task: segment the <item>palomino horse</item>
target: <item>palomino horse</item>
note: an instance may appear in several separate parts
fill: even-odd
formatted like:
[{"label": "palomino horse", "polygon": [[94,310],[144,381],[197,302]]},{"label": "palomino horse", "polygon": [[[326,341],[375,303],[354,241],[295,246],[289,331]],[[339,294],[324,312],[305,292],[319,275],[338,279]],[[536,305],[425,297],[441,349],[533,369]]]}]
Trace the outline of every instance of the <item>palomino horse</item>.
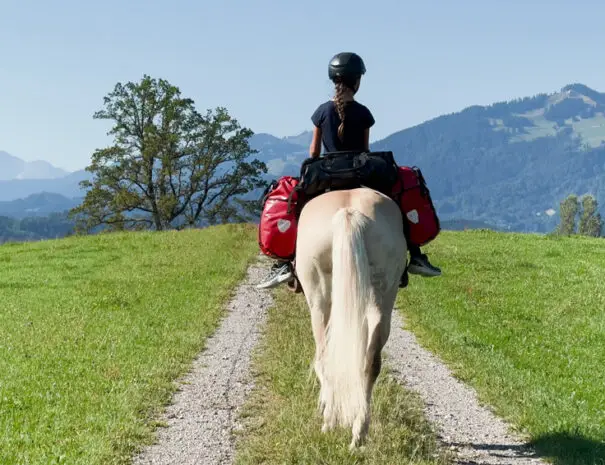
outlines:
[{"label": "palomino horse", "polygon": [[363,444],[369,430],[371,397],[374,384],[381,370],[381,352],[390,334],[391,315],[400,279],[405,267],[407,252],[400,209],[392,199],[367,187],[348,190],[330,191],[312,199],[304,206],[299,219],[296,252],[296,273],[309,307],[316,347],[314,370],[320,383],[319,408],[323,415],[323,432],[338,426],[352,427],[351,449]]}]

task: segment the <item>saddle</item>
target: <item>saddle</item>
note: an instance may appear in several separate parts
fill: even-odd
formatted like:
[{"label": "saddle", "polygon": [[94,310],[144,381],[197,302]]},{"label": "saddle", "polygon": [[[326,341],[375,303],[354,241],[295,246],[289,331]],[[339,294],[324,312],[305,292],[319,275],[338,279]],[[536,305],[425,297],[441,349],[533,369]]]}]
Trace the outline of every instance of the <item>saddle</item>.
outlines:
[{"label": "saddle", "polygon": [[[404,217],[403,225],[406,238],[413,244],[420,246],[432,241],[440,232],[440,224],[427,186],[421,171],[418,167],[397,166],[392,151],[362,152],[330,152],[321,157],[305,160],[302,164],[299,177],[283,176],[271,183],[264,192],[260,200],[262,210],[259,227],[259,245],[263,253],[273,258],[290,261],[295,258],[298,221],[301,211],[308,201],[329,191],[351,189],[362,187],[371,188],[393,199],[398,205]],[[408,285],[405,270],[403,286]],[[301,292],[295,285],[294,292]]]},{"label": "saddle", "polygon": [[320,157],[307,159],[302,163],[299,180],[296,190],[307,200],[332,190],[340,190],[367,187],[373,189],[390,196],[394,186],[398,179],[398,166],[394,159],[393,153],[389,151],[366,152],[352,151],[345,152],[329,152]]}]

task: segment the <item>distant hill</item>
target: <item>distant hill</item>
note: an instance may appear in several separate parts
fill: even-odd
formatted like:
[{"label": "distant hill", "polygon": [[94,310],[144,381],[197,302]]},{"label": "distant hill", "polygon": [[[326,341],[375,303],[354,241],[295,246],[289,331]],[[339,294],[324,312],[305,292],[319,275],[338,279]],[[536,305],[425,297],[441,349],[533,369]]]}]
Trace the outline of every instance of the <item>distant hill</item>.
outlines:
[{"label": "distant hill", "polygon": [[482,229],[486,229],[496,231],[501,231],[501,228],[499,228],[484,222],[475,220],[455,219],[445,220],[440,221],[441,226],[442,230],[460,231],[469,230]]},{"label": "distant hill", "polygon": [[400,163],[419,165],[425,174],[441,218],[467,218],[484,221],[506,229],[521,231],[551,231],[558,222],[559,202],[570,193],[582,194],[591,193],[598,198],[601,208],[605,207],[605,95],[580,84],[565,86],[560,92],[497,103],[486,107],[474,106],[457,113],[443,116],[394,134],[372,145],[375,150],[392,150]]},{"label": "distant hill", "polygon": [[4,151],[0,151],[0,181],[14,180],[19,179],[51,179],[63,177],[70,173],[62,169],[55,167],[51,164],[45,161],[39,160],[31,162],[27,162]]},{"label": "distant hill", "polygon": [[[495,229],[525,232],[548,232],[553,230],[558,222],[559,202],[571,193],[595,195],[605,216],[605,95],[582,84],[571,84],[554,93],[537,95],[486,106],[472,106],[455,113],[441,116],[393,134],[371,145],[372,150],[392,150],[399,164],[419,166],[423,171],[442,222],[453,221],[455,227],[463,217],[468,224],[486,224]],[[267,177],[273,179],[286,174],[298,176],[302,161],[307,158],[312,132],[306,131],[295,136],[280,138],[264,133],[255,134],[250,141],[252,148],[260,151],[256,156],[267,164],[269,172]],[[78,182],[90,178],[90,173],[79,171],[65,176],[48,179],[24,179],[0,180],[0,201],[23,199],[40,192],[59,194],[69,199],[84,196]],[[24,172],[20,160],[5,153],[0,154],[0,172],[4,178]],[[259,198],[259,191],[249,194],[245,198]]]},{"label": "distant hill", "polygon": [[0,244],[7,242],[20,242],[59,238],[72,234],[74,231],[74,225],[72,221],[68,219],[66,214],[62,213],[52,213],[47,216],[31,216],[20,218],[11,217],[0,215]]},{"label": "distant hill", "polygon": [[69,198],[59,194],[44,192],[33,194],[21,199],[9,201],[0,201],[0,216],[4,216],[16,218],[32,217],[37,216],[47,216],[52,213],[64,212],[76,206],[81,202],[81,198]]},{"label": "distant hill", "polygon": [[298,174],[302,161],[308,156],[309,146],[302,137],[285,138],[281,139],[266,133],[259,133],[252,136],[250,140],[250,145],[252,149],[260,151],[254,157],[266,163],[269,174],[273,177],[279,176],[285,173],[294,173]]},{"label": "distant hill", "polygon": [[[372,150],[392,150],[399,164],[419,166],[423,172],[442,221],[463,218],[487,223],[503,230],[527,232],[551,232],[558,222],[559,202],[570,193],[595,195],[605,215],[605,95],[582,84],[571,84],[552,94],[541,94],[486,106],[471,106],[459,112],[438,117],[413,127],[395,133],[370,145]],[[271,176],[298,175],[301,161],[308,156],[309,132],[298,136],[280,139],[266,134],[254,136],[255,147],[261,151],[259,157],[268,163]]]},{"label": "distant hill", "polygon": [[33,194],[44,192],[59,194],[68,198],[79,197],[83,197],[83,192],[79,186],[79,182],[85,179],[90,179],[90,173],[80,170],[59,178],[45,179],[24,179],[0,180],[0,201],[11,201],[27,197]]},{"label": "distant hill", "polygon": [[305,131],[295,136],[289,136],[282,139],[286,142],[301,146],[305,148],[308,153],[308,149],[312,141],[313,131]]}]

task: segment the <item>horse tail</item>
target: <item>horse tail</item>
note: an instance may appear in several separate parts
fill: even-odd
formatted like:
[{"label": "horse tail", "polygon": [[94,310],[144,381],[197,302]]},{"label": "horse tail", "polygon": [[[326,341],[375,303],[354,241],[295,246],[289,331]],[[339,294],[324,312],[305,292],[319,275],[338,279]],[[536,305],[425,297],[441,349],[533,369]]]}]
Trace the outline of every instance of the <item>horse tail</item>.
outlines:
[{"label": "horse tail", "polygon": [[368,335],[366,313],[371,297],[371,279],[369,262],[364,237],[364,232],[369,224],[369,219],[360,212],[352,208],[343,208],[335,213],[333,220],[331,313],[327,326],[324,358],[324,374],[329,380],[330,391],[326,404],[327,414],[331,424],[338,423],[344,426],[350,426],[358,415],[366,416],[368,407],[364,373]]}]

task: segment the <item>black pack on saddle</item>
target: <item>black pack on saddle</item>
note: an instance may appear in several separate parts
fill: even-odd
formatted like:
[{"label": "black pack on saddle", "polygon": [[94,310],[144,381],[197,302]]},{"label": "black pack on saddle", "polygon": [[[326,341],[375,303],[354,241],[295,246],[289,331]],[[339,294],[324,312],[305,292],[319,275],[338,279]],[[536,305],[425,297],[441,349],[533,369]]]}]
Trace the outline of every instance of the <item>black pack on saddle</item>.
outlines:
[{"label": "black pack on saddle", "polygon": [[308,199],[332,190],[350,189],[358,187],[368,187],[390,196],[393,188],[398,179],[398,167],[391,151],[363,152],[350,152],[329,152],[320,157],[306,159],[301,166],[300,181],[296,188],[297,192],[301,190]]}]

